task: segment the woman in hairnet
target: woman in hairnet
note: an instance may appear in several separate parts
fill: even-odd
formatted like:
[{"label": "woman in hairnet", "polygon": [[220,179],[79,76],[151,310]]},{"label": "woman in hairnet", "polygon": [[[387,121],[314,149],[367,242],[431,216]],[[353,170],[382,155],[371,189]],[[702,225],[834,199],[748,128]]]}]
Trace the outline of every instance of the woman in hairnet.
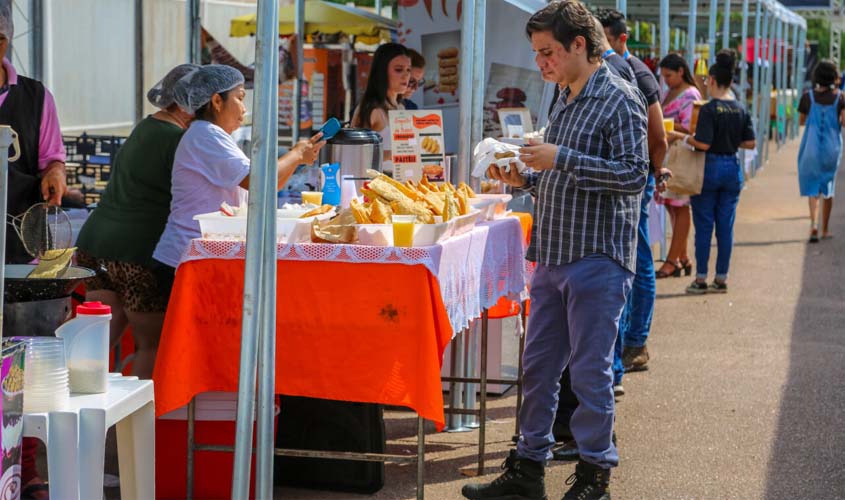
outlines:
[{"label": "woman in hairnet", "polygon": [[[183,110],[195,114],[195,119],[181,140],[176,152],[172,176],[172,198],[170,214],[163,234],[152,257],[168,269],[169,275],[173,276],[183,254],[188,247],[190,240],[201,236],[198,223],[193,219],[194,215],[218,211],[223,201],[236,207],[239,203],[239,189],[248,189],[250,160],[237,146],[231,135],[242,124],[246,110],[244,104],[244,79],[241,73],[232,67],[220,65],[208,65],[202,67],[187,79],[187,84],[178,89],[176,98]],[[298,165],[314,163],[324,142],[318,141],[322,135],[318,134],[309,139],[300,141],[286,154],[277,160],[277,188],[281,189]]]},{"label": "woman in hairnet", "polygon": [[[9,125],[18,133],[20,145],[20,159],[9,164],[7,211],[11,215],[21,215],[34,204],[45,201],[60,206],[62,197],[66,192],[65,153],[54,98],[41,82],[18,75],[13,65],[6,57],[14,32],[10,0],[0,0],[0,105],[0,125]],[[7,227],[6,250],[6,263],[19,264],[32,261],[32,256],[28,254],[14,231]]]},{"label": "woman in hairnet", "polygon": [[198,70],[199,65],[183,64],[174,68],[147,93],[148,102],[160,109],[138,123],[117,154],[110,181],[97,206],[82,228],[78,238],[78,264],[98,271],[96,276],[87,282],[87,300],[101,301],[111,306],[113,315],[110,325],[112,346],[117,342],[129,323],[132,327],[136,348],[132,374],[142,378],[151,377],[171,284],[167,275],[153,265],[152,254],[165,227],[170,209],[171,174],[177,145],[193,117],[181,109],[174,99],[174,93],[185,77]]}]

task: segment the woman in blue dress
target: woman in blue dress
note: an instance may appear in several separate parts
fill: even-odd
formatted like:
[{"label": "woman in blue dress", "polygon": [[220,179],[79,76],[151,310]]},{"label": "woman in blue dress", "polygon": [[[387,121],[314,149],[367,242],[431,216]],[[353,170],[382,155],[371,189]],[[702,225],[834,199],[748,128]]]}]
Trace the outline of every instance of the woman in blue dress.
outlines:
[{"label": "woman in blue dress", "polygon": [[845,120],[845,95],[837,88],[838,68],[831,60],[821,60],[816,67],[813,76],[814,90],[805,92],[799,104],[800,121],[805,127],[798,157],[798,172],[800,195],[808,197],[811,225],[809,243],[819,242],[818,221],[819,198],[823,198],[822,207],[822,238],[830,238],[829,221],[833,205],[835,179],[842,153],[841,125]]}]

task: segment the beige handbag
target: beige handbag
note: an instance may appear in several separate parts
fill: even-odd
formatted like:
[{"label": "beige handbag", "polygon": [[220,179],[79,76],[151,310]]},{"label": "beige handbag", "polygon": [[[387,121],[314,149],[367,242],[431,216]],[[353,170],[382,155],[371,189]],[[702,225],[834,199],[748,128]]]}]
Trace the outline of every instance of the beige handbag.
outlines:
[{"label": "beige handbag", "polygon": [[688,146],[679,140],[670,146],[665,167],[671,170],[672,176],[667,183],[667,189],[678,195],[699,195],[702,189],[704,175],[705,153],[693,150]]}]

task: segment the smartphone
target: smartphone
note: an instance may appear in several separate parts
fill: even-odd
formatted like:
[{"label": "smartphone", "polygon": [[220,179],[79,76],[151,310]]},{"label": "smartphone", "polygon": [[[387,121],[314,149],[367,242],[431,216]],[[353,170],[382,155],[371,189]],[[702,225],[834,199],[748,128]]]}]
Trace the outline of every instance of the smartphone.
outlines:
[{"label": "smartphone", "polygon": [[336,118],[332,117],[327,120],[322,126],[319,130],[323,135],[321,140],[328,140],[332,138],[339,132],[342,127],[341,122]]}]

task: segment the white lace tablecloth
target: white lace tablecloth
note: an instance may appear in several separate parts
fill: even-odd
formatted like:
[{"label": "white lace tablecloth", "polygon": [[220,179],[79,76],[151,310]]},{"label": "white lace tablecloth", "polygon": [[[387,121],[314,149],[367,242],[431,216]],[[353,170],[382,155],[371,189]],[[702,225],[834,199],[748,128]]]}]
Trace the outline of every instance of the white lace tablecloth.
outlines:
[{"label": "white lace tablecloth", "polygon": [[488,242],[486,246],[482,269],[480,295],[482,309],[488,309],[494,306],[501,297],[508,297],[514,300],[521,300],[526,298],[527,269],[525,258],[525,244],[521,225],[518,218],[513,217],[506,217],[501,219],[480,224],[480,226],[489,228]]},{"label": "white lace tablecloth", "polygon": [[[423,265],[437,278],[443,302],[453,329],[453,334],[469,326],[470,321],[481,315],[482,305],[481,285],[482,267],[485,261],[485,250],[490,230],[489,226],[478,226],[466,234],[451,238],[436,246],[406,248],[304,243],[300,244],[280,244],[277,248],[277,259],[283,260],[320,261],[388,264]],[[194,239],[183,256],[181,263],[205,259],[245,259],[246,247],[245,241]]]}]

